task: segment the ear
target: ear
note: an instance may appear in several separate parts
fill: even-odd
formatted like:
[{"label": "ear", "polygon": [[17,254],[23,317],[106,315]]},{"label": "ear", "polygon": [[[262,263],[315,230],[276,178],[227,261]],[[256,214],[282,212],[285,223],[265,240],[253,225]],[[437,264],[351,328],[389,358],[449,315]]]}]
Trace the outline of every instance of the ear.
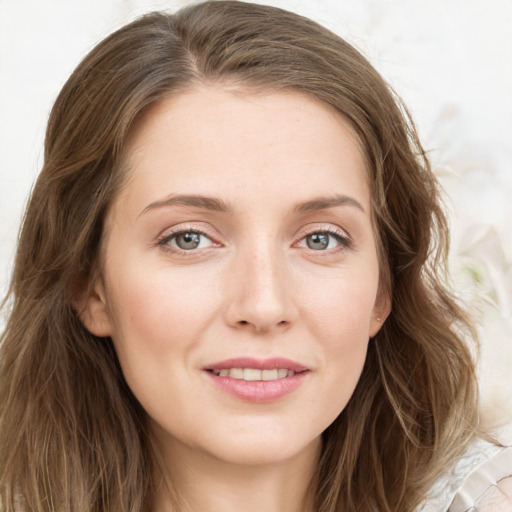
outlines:
[{"label": "ear", "polygon": [[382,326],[389,315],[391,311],[391,298],[388,291],[380,288],[377,295],[370,322],[369,337],[371,338],[377,335]]},{"label": "ear", "polygon": [[100,337],[107,337],[112,335],[112,326],[110,314],[107,303],[104,285],[99,277],[94,284],[90,284],[88,279],[84,278],[81,283],[77,283],[75,288],[77,292],[74,297],[73,305],[81,321],[88,331],[94,335]]}]

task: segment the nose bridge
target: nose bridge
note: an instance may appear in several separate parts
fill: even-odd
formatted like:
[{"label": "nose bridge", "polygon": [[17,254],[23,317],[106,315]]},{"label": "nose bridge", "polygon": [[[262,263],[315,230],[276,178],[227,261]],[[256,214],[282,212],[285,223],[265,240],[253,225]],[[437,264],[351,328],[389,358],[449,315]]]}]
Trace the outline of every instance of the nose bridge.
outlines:
[{"label": "nose bridge", "polygon": [[278,251],[272,245],[270,241],[262,247],[255,248],[246,260],[248,262],[246,275],[251,286],[248,291],[252,292],[255,299],[260,295],[268,300],[278,302],[278,299],[282,299],[282,292],[280,280],[283,276],[283,270]]},{"label": "nose bridge", "polygon": [[287,271],[285,261],[286,255],[282,253],[275,238],[262,234],[252,239],[237,255],[235,284],[229,309],[229,320],[232,325],[243,326],[250,326],[258,331],[266,331],[275,327],[288,325],[292,321],[293,317],[289,283],[286,278]]}]

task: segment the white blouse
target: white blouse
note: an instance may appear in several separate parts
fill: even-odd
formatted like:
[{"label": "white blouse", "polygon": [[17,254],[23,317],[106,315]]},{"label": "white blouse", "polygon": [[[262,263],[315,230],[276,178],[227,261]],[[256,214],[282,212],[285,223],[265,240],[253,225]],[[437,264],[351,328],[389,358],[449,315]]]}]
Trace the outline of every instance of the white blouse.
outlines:
[{"label": "white blouse", "polygon": [[472,447],[435,485],[424,504],[419,508],[419,512],[512,512],[512,447],[498,447],[478,440]]},{"label": "white blouse", "polygon": [[487,512],[512,512],[512,447],[508,447],[503,449],[481,465],[467,477],[463,484],[456,494],[448,512]]}]

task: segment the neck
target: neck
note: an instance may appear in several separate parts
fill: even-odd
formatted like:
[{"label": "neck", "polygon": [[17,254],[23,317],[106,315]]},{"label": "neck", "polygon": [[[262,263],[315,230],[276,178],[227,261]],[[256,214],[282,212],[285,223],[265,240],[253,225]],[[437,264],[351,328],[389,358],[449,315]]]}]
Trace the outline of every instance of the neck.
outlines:
[{"label": "neck", "polygon": [[159,454],[160,484],[156,492],[154,512],[241,512],[262,512],[313,512],[313,495],[308,491],[320,453],[321,441],[317,439],[298,454],[287,460],[255,465],[249,464],[235,464],[218,459],[206,453],[187,448],[182,445],[161,447],[158,442]]}]

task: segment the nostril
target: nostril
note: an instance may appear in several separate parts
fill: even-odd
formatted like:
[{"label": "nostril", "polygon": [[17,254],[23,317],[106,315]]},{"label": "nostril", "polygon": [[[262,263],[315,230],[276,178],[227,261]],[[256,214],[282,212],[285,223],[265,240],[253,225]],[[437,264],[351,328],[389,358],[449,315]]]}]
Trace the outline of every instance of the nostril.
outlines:
[{"label": "nostril", "polygon": [[235,323],[231,324],[233,327],[246,329],[250,327],[258,332],[266,332],[271,330],[277,328],[281,331],[283,329],[287,329],[290,325],[290,321],[285,319],[277,321],[275,323],[269,320],[267,321],[263,319],[258,320],[256,317],[254,321],[250,320],[237,320]]}]

